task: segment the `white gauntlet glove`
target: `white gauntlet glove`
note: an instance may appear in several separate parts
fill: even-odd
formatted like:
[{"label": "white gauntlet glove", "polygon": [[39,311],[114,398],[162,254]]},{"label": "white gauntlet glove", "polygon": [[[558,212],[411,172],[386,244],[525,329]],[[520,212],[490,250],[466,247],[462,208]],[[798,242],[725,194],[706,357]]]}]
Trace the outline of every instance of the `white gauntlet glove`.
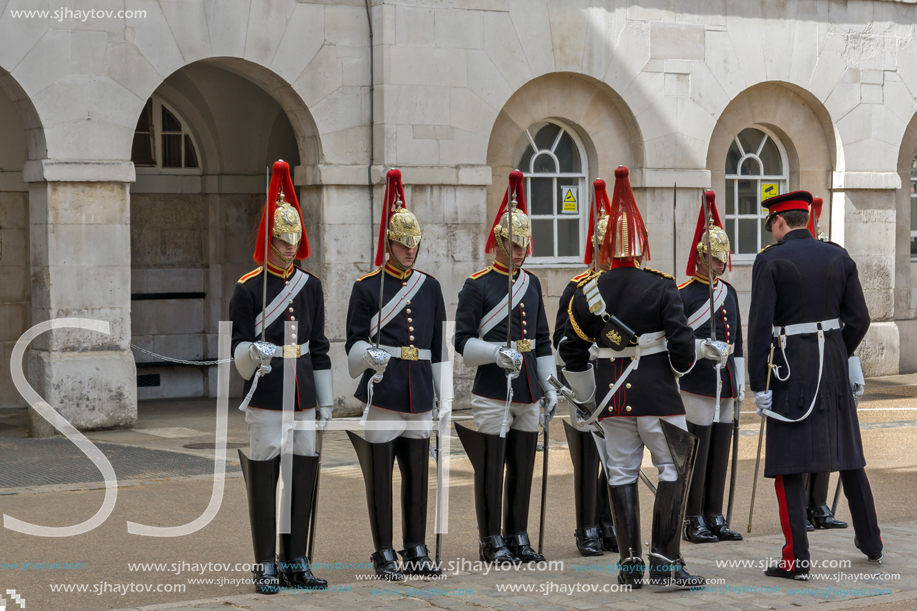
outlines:
[{"label": "white gauntlet glove", "polygon": [[544,356],[542,357],[536,357],[536,366],[539,382],[542,388],[544,395],[543,400],[543,413],[541,417],[541,424],[545,425],[554,417],[558,403],[558,398],[557,393],[553,386],[547,381],[549,377],[556,374],[556,368],[553,356]]},{"label": "white gauntlet glove", "polygon": [[744,401],[745,397],[745,359],[742,357],[737,357],[734,359],[735,365],[735,374],[738,391],[737,401],[740,403]]},{"label": "white gauntlet glove", "polygon": [[271,371],[270,363],[276,348],[271,342],[257,342],[240,342],[236,347],[233,357],[234,363],[237,370],[244,379],[249,380],[256,370],[260,370],[262,376]]},{"label": "white gauntlet glove", "polygon": [[772,391],[768,390],[769,391],[757,392],[755,394],[755,400],[756,410],[759,416],[764,417],[764,410],[770,410],[772,406]]},{"label": "white gauntlet glove", "polygon": [[727,363],[729,355],[729,351],[728,346],[725,342],[717,341],[707,338],[700,343],[698,347],[698,357],[707,359],[723,365]]},{"label": "white gauntlet glove", "polygon": [[523,360],[522,354],[516,350],[511,348],[501,347],[495,349],[495,361],[498,366],[509,372],[514,379],[518,377],[521,371]]},{"label": "white gauntlet glove", "polygon": [[319,429],[323,431],[326,430],[328,423],[330,423],[333,417],[333,410],[332,406],[323,406],[318,408],[318,425]]},{"label": "white gauntlet glove", "polygon": [[370,347],[363,352],[362,360],[366,367],[373,370],[377,377],[381,377],[385,370],[391,358],[390,354],[384,350]]}]

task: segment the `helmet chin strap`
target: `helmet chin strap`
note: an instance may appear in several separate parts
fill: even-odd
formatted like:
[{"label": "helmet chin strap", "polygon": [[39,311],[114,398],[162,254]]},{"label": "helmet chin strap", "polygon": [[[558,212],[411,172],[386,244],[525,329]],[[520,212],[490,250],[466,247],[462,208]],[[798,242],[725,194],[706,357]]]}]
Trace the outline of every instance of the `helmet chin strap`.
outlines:
[{"label": "helmet chin strap", "polygon": [[272,243],[270,247],[273,253],[277,256],[286,264],[291,263],[295,258],[295,254],[291,257],[287,257],[282,254]]},{"label": "helmet chin strap", "polygon": [[[505,243],[506,238],[500,236],[496,236],[497,238],[495,241],[498,247],[502,253],[506,258],[508,263],[512,260],[512,255],[507,251]],[[523,267],[527,256],[527,248],[526,251],[526,255],[523,259],[522,263],[518,265],[512,264],[516,267]]]},{"label": "helmet chin strap", "polygon": [[406,266],[397,258],[391,245],[393,240],[387,240],[387,245],[389,254],[393,263],[395,267],[401,271],[408,271],[412,269],[416,264],[417,258],[417,254],[419,254],[419,248],[420,244],[418,244],[417,249],[417,253],[415,253],[414,262],[410,266]]}]

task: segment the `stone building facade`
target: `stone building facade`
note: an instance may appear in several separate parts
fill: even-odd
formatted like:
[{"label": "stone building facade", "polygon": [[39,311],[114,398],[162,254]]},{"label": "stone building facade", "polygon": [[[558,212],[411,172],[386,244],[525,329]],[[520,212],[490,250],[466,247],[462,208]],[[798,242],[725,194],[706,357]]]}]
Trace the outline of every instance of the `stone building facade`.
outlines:
[{"label": "stone building facade", "polygon": [[[579,271],[592,181],[626,164],[651,236],[652,266],[682,278],[701,194],[712,186],[739,254],[727,278],[736,285],[747,313],[752,255],[770,238],[760,230],[762,194],[805,188],[826,199],[821,228],[850,251],[859,266],[873,322],[860,353],[868,376],[917,371],[917,352],[906,349],[917,337],[916,189],[917,113],[917,6],[908,1],[556,0],[454,0],[94,1],[93,16],[19,13],[47,3],[0,0],[0,361],[8,362],[14,342],[33,324],[69,316],[109,321],[110,334],[60,329],[35,338],[24,364],[32,387],[80,429],[133,425],[138,399],[215,396],[215,367],[162,365],[130,345],[184,359],[216,358],[217,329],[237,279],[252,268],[253,230],[263,201],[266,167],[279,157],[292,163],[314,255],[303,264],[324,281],[339,411],[356,408],[344,361],[344,315],[353,279],[370,270],[385,169],[402,169],[409,203],[426,231],[419,265],[439,279],[452,312],[465,277],[486,265],[484,239],[513,167],[527,173],[537,252],[526,266],[542,278],[550,318],[566,281]],[[25,405],[4,367],[0,369],[0,408]],[[458,396],[467,396],[470,379],[459,367]]]}]

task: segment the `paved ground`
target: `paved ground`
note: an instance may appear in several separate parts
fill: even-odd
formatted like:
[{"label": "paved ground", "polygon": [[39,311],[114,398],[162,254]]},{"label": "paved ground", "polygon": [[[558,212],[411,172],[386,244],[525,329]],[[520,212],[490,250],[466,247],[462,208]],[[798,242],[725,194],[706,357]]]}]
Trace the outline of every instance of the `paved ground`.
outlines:
[{"label": "paved ground", "polygon": [[[853,530],[819,531],[810,535],[813,557],[830,565],[806,585],[764,578],[758,565],[778,556],[782,545],[771,479],[759,481],[753,533],[744,542],[682,547],[690,569],[718,581],[699,592],[662,592],[647,588],[630,592],[602,592],[615,585],[614,557],[580,558],[573,544],[572,469],[560,426],[552,427],[545,555],[564,564],[513,573],[486,571],[474,563],[477,559],[470,467],[456,438],[452,443],[449,534],[445,538],[443,558],[449,573],[446,579],[389,586],[367,581],[371,548],[362,481],[352,448],[343,432],[327,433],[315,562],[326,565],[318,570],[338,591],[319,593],[288,592],[272,597],[252,595],[245,563],[250,562],[250,539],[244,490],[237,468],[236,448],[227,450],[228,471],[219,511],[210,523],[192,535],[165,539],[128,534],[126,522],[173,527],[197,520],[212,499],[213,475],[200,473],[200,460],[213,458],[215,412],[212,401],[142,402],[138,427],[132,431],[108,431],[87,434],[118,467],[117,456],[131,469],[119,483],[116,507],[100,527],[77,537],[43,538],[0,529],[0,591],[10,611],[19,608],[7,591],[14,590],[31,609],[230,609],[271,610],[364,609],[374,607],[468,609],[589,609],[609,606],[624,609],[760,609],[815,605],[825,610],[855,607],[870,609],[917,609],[917,513],[911,500],[917,466],[917,375],[872,380],[860,410],[864,442],[886,547],[886,561],[880,568],[867,563],[852,545]],[[0,413],[0,508],[5,516],[48,526],[68,526],[91,518],[102,506],[104,486],[85,457],[67,455],[84,481],[48,484],[49,474],[33,464],[47,460],[43,451],[55,444],[59,464],[62,440],[24,440],[24,411]],[[759,420],[753,413],[743,415],[734,527],[746,530]],[[230,408],[229,444],[246,445],[247,435],[242,413]],[[530,531],[537,538],[541,479],[536,477]],[[641,486],[644,539],[649,539],[651,495]],[[171,457],[167,470],[143,457]],[[517,585],[530,591],[506,592],[506,585]],[[850,517],[842,499],[838,518]],[[433,544],[431,501],[428,544]],[[745,567],[723,565],[728,561],[750,563]],[[396,542],[400,537],[396,499]],[[644,468],[654,478],[648,460]]]}]

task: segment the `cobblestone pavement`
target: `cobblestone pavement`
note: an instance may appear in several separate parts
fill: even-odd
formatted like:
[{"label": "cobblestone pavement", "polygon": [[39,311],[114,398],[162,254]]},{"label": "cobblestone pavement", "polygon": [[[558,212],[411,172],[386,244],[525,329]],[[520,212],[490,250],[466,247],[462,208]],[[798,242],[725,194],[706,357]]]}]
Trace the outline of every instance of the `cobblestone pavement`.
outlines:
[{"label": "cobblestone pavement", "polygon": [[852,547],[850,533],[842,530],[820,532],[811,539],[825,568],[813,568],[809,583],[764,577],[760,566],[781,549],[781,535],[754,537],[742,543],[688,546],[685,550],[688,566],[712,582],[695,591],[648,587],[627,592],[618,590],[613,556],[568,559],[544,570],[486,571],[481,567],[466,567],[440,580],[412,581],[393,584],[361,581],[335,586],[336,591],[310,593],[289,591],[273,596],[247,595],[132,608],[128,611],[176,610],[183,611],[211,609],[261,611],[315,611],[321,609],[344,611],[380,607],[409,610],[432,608],[459,611],[482,609],[510,611],[532,607],[545,611],[611,608],[632,611],[646,609],[719,611],[732,610],[782,609],[815,605],[822,609],[856,607],[868,603],[870,609],[882,609],[882,605],[900,603],[902,609],[917,607],[917,523],[883,524],[883,538],[894,543],[894,552],[889,551],[880,566],[869,562]]}]

